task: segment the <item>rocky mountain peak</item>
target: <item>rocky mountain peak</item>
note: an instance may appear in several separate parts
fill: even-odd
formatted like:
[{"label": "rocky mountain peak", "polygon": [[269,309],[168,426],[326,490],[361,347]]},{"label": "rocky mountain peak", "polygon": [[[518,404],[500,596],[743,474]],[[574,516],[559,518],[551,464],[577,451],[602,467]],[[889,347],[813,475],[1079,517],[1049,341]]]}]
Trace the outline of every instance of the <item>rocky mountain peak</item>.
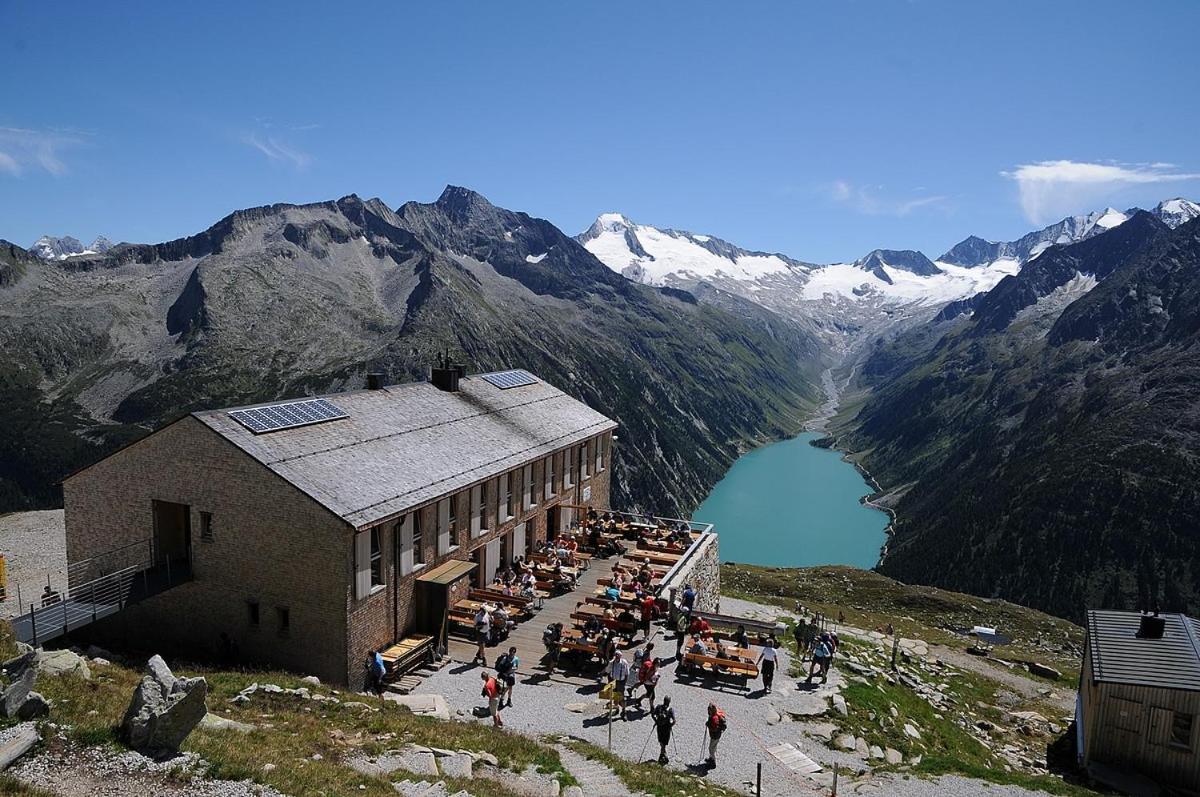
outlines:
[{"label": "rocky mountain peak", "polygon": [[883,268],[885,266],[909,272],[921,276],[932,276],[942,272],[927,256],[920,252],[913,250],[896,250],[876,249],[855,263],[859,268],[871,272],[884,281],[891,283],[891,279],[887,275]]},{"label": "rocky mountain peak", "polygon": [[448,185],[433,205],[453,218],[464,219],[479,211],[491,211],[496,208],[482,195],[472,189],[453,185]]}]

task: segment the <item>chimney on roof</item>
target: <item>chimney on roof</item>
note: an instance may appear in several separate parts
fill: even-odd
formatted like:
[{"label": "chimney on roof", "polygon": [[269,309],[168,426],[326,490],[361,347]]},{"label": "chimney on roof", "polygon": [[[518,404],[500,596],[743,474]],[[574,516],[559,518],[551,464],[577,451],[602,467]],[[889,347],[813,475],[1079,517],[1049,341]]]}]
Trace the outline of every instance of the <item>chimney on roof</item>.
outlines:
[{"label": "chimney on roof", "polygon": [[368,390],[381,390],[384,386],[384,374],[377,372],[368,372],[366,375],[366,386]]},{"label": "chimney on roof", "polygon": [[438,389],[448,392],[457,392],[459,388],[459,380],[465,376],[465,366],[451,362],[447,353],[443,353],[438,359],[437,363],[431,370],[431,383]]},{"label": "chimney on roof", "polygon": [[1153,614],[1143,612],[1140,618],[1139,629],[1135,637],[1142,639],[1161,639],[1165,631],[1165,618],[1161,617],[1156,609]]}]

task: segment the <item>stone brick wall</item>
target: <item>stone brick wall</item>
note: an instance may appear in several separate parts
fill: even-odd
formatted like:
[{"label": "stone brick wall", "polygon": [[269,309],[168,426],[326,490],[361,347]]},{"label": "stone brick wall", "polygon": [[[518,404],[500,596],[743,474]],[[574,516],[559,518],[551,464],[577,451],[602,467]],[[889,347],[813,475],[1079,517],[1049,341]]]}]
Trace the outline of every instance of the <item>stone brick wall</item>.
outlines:
[{"label": "stone brick wall", "polygon": [[[343,684],[347,678],[344,660],[346,616],[342,610],[351,578],[347,572],[347,554],[352,544],[350,527],[196,420],[188,416],[64,481],[64,498],[68,562],[98,557],[94,569],[114,570],[119,562],[104,552],[139,542],[132,550],[147,551],[153,534],[152,500],[163,500],[190,506],[193,580],[131,607],[95,631],[120,635],[144,649],[160,643],[214,657],[220,653],[219,635],[226,632],[246,661],[279,666]],[[212,513],[212,541],[200,539],[199,512]],[[251,625],[249,602],[258,602],[259,625]],[[286,633],[280,626],[279,608],[288,610]]]},{"label": "stone brick wall", "polygon": [[688,583],[697,590],[696,609],[707,612],[720,612],[720,594],[719,540],[717,534],[711,533],[702,536],[697,542],[694,550],[680,569],[674,573],[669,581],[663,584],[663,595],[670,597],[672,587],[678,595]]}]

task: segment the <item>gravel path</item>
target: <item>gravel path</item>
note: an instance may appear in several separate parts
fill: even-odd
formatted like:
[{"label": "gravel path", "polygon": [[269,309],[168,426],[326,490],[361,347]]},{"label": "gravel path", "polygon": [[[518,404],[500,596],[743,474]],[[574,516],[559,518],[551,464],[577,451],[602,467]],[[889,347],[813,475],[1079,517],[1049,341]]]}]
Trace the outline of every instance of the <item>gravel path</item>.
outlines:
[{"label": "gravel path", "polygon": [[18,606],[18,590],[22,601],[27,607],[30,602],[39,602],[48,577],[52,586],[61,592],[66,587],[67,567],[64,518],[62,509],[7,514],[0,517],[0,551],[6,558],[8,582],[8,598],[0,604],[0,617],[11,617],[20,613]]},{"label": "gravel path", "polygon": [[[669,767],[682,770],[700,761],[704,739],[703,724],[708,703],[713,701],[727,713],[730,725],[718,751],[718,767],[707,776],[731,788],[740,789],[755,777],[756,764],[763,762],[764,794],[776,796],[819,793],[811,781],[787,769],[766,752],[767,748],[785,741],[811,749],[826,760],[844,757],[811,740],[802,738],[797,724],[779,721],[788,708],[803,710],[826,699],[840,681],[835,673],[829,685],[803,693],[787,674],[788,656],[783,653],[772,696],[764,694],[760,681],[751,684],[749,694],[726,682],[718,688],[709,681],[678,681],[674,662],[665,666],[658,690],[659,697],[670,695],[678,718]],[[603,705],[595,703],[599,682],[581,687],[555,679],[547,680],[539,670],[532,677],[527,667],[514,694],[514,707],[502,713],[507,728],[534,736],[553,734],[579,737],[603,747],[608,745],[609,724],[604,719]],[[479,667],[455,664],[444,668],[424,681],[416,692],[444,695],[452,714],[466,719],[475,718],[474,709],[481,706]],[[630,709],[629,720],[612,722],[612,751],[629,760],[654,761],[658,752],[648,711]],[[670,653],[671,639],[659,640],[655,646]]]}]

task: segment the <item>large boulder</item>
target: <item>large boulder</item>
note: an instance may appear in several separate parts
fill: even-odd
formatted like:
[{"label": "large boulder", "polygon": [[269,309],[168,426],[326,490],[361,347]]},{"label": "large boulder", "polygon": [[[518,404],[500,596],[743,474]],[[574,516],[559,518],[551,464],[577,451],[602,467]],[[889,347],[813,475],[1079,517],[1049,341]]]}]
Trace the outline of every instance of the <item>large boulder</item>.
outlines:
[{"label": "large boulder", "polygon": [[207,712],[206,702],[207,684],[204,678],[176,678],[162,658],[156,654],[148,661],[145,675],[134,693],[129,707],[122,722],[122,729],[130,746],[141,751],[156,753],[176,752],[190,733],[202,720]]},{"label": "large boulder", "polygon": [[72,674],[78,675],[86,680],[90,680],[92,676],[88,664],[82,657],[70,650],[42,650],[37,652],[35,659],[35,665],[38,673],[53,676]]},{"label": "large boulder", "polygon": [[7,717],[17,717],[20,710],[32,692],[37,672],[31,667],[27,667],[15,676],[13,681],[5,688],[0,696],[0,716]]}]

